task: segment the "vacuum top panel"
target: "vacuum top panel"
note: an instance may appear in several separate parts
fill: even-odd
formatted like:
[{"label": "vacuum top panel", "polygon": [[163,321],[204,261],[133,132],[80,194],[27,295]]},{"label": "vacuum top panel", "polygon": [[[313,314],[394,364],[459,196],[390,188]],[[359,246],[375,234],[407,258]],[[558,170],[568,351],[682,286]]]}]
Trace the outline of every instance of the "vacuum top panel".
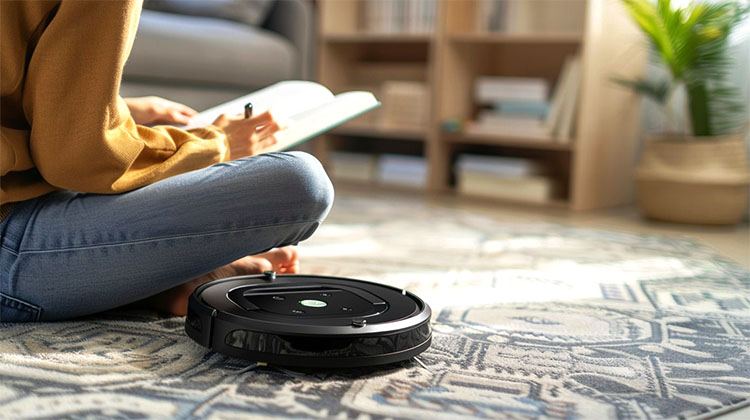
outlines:
[{"label": "vacuum top panel", "polygon": [[196,293],[197,298],[206,305],[216,309],[223,316],[244,323],[250,328],[260,328],[277,333],[355,335],[377,334],[389,330],[404,329],[424,321],[427,317],[417,316],[427,308],[423,301],[412,294],[389,286],[358,280],[306,275],[290,275],[278,276],[268,274],[261,276],[246,276],[225,279],[202,286]]},{"label": "vacuum top panel", "polygon": [[428,348],[431,342],[430,307],[415,295],[394,287],[353,279],[306,275],[289,275],[277,276],[272,271],[260,275],[233,277],[208,283],[196,289],[190,298],[185,328],[187,334],[200,344],[231,356],[280,365],[306,367],[350,367],[379,365],[393,363],[411,358]]}]

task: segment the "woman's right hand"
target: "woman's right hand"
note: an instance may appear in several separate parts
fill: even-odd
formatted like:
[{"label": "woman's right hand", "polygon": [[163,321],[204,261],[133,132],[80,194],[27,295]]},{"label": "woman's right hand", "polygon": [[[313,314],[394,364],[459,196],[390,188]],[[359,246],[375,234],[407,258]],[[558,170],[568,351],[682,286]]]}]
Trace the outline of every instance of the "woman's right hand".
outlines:
[{"label": "woman's right hand", "polygon": [[223,130],[227,136],[230,147],[230,159],[237,159],[248,156],[253,156],[262,153],[275,144],[276,140],[273,134],[279,130],[279,126],[274,120],[270,112],[267,111],[250,118],[244,118],[241,116],[231,116],[223,113],[212,123]]}]

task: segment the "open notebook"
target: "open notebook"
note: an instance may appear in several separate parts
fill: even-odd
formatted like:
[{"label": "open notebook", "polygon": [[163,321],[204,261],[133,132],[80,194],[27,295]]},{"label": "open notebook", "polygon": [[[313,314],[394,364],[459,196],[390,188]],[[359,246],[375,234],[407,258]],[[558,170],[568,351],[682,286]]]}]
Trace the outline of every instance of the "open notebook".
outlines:
[{"label": "open notebook", "polygon": [[242,114],[244,105],[248,102],[253,103],[253,112],[257,115],[269,109],[282,127],[275,135],[277,143],[265,152],[274,152],[288,149],[342,124],[351,119],[380,106],[379,102],[372,93],[363,91],[353,91],[336,95],[320,84],[307,81],[283,81],[252,93],[201,112],[192,118],[185,128],[191,128],[209,125],[221,114]]}]

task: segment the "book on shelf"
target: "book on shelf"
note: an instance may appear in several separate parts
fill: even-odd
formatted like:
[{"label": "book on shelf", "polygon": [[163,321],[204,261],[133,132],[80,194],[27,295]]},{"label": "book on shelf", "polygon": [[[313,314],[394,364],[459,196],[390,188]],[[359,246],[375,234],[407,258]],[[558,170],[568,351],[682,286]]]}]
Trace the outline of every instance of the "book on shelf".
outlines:
[{"label": "book on shelf", "polygon": [[544,173],[544,167],[535,160],[515,157],[495,156],[467,154],[460,154],[456,161],[456,167],[460,173],[467,172],[473,172],[501,177],[519,177],[539,175]]},{"label": "book on shelf", "polygon": [[350,89],[364,90],[376,93],[382,102],[382,106],[377,110],[365,114],[347,123],[346,127],[362,129],[369,128],[421,133],[428,126],[430,99],[429,89],[426,83],[418,81],[402,80],[386,80],[378,85],[360,86],[351,86]]},{"label": "book on shelf", "polygon": [[466,134],[478,136],[504,136],[537,141],[568,143],[573,139],[581,80],[581,64],[578,56],[566,59],[552,93],[548,98],[549,88],[546,80],[538,78],[498,77],[483,76],[478,78],[475,84],[475,101],[477,105],[486,107],[478,112],[475,120],[468,122],[465,129]]},{"label": "book on shelf", "polygon": [[550,200],[552,189],[552,181],[546,177],[538,176],[534,176],[519,178],[489,178],[485,176],[472,173],[468,173],[462,175],[459,179],[457,191],[461,194],[480,197],[492,198],[526,202],[533,203],[544,203]]},{"label": "book on shelf", "polygon": [[561,143],[569,143],[574,136],[575,120],[577,116],[578,100],[580,95],[581,75],[581,64],[579,56],[575,56],[566,59],[551,98],[550,103],[550,108],[546,123],[547,128],[556,140]]},{"label": "book on shelf", "polygon": [[559,119],[553,122],[556,129],[553,129],[556,139],[563,143],[570,143],[574,135],[575,123],[579,101],[581,81],[581,61],[577,56],[569,60],[569,68],[565,80],[563,80],[565,91],[561,100],[559,115]]},{"label": "book on shelf", "polygon": [[382,103],[383,103],[380,124],[385,128],[413,130],[424,130],[428,125],[430,98],[428,87],[424,82],[407,81],[385,81],[380,88]]},{"label": "book on shelf", "polygon": [[475,23],[475,28],[478,33],[487,32],[504,32],[506,29],[507,17],[506,19],[507,9],[507,2],[498,0],[480,0],[476,2]]},{"label": "book on shelf", "polygon": [[185,128],[191,128],[209,125],[221,114],[239,114],[243,112],[244,105],[249,102],[253,104],[253,111],[257,114],[270,110],[276,119],[283,128],[275,133],[276,144],[265,152],[272,152],[285,150],[313,138],[373,109],[379,107],[380,103],[372,93],[363,91],[344,92],[335,96],[329,89],[315,82],[303,81],[287,81],[278,83],[199,113],[188,122]]},{"label": "book on shelf", "polygon": [[522,139],[544,141],[550,141],[550,133],[545,124],[544,120],[537,117],[523,116],[511,116],[498,113],[491,111],[480,111],[476,120],[470,122],[466,124],[465,133],[470,135],[479,136],[506,136]]},{"label": "book on shelf", "polygon": [[582,34],[586,11],[586,0],[478,0],[475,12],[475,31],[480,32],[500,32],[512,34],[556,33],[569,33]]},{"label": "book on shelf", "polygon": [[433,31],[436,17],[437,5],[438,0],[365,0],[362,15],[363,26],[367,32],[376,33],[429,33]]},{"label": "book on shelf", "polygon": [[348,152],[340,151],[332,151],[330,154],[331,170],[334,180],[341,180],[363,182],[372,182],[375,178],[377,160],[375,155],[367,153]]},{"label": "book on shelf", "polygon": [[493,110],[502,115],[515,116],[529,116],[541,119],[545,119],[549,112],[550,104],[548,100],[540,101],[530,101],[508,100],[501,100],[493,104]]},{"label": "book on shelf", "polygon": [[378,173],[377,175],[379,183],[387,185],[424,188],[427,184],[427,163],[425,157],[394,154],[382,154],[378,160]]},{"label": "book on shelf", "polygon": [[501,101],[546,101],[548,94],[548,84],[546,80],[541,78],[506,77],[490,76],[481,76],[476,79],[474,96],[476,101],[481,104],[492,104]]},{"label": "book on shelf", "polygon": [[463,154],[456,161],[457,191],[461,194],[483,197],[503,199],[535,203],[543,203],[549,201],[554,195],[554,180],[544,175],[544,168],[533,160],[517,158],[484,156]]}]

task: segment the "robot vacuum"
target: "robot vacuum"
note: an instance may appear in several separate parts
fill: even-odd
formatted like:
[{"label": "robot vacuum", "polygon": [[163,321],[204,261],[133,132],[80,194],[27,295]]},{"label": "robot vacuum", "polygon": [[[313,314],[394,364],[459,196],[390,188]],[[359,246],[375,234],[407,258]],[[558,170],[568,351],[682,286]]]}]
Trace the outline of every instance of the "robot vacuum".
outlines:
[{"label": "robot vacuum", "polygon": [[272,271],[260,275],[240,276],[217,280],[198,287],[190,297],[185,328],[187,335],[201,345],[227,355],[270,365],[313,368],[347,368],[390,364],[410,359],[427,349],[431,344],[430,307],[417,296],[404,290],[380,284],[354,279],[307,275],[277,275]]}]

